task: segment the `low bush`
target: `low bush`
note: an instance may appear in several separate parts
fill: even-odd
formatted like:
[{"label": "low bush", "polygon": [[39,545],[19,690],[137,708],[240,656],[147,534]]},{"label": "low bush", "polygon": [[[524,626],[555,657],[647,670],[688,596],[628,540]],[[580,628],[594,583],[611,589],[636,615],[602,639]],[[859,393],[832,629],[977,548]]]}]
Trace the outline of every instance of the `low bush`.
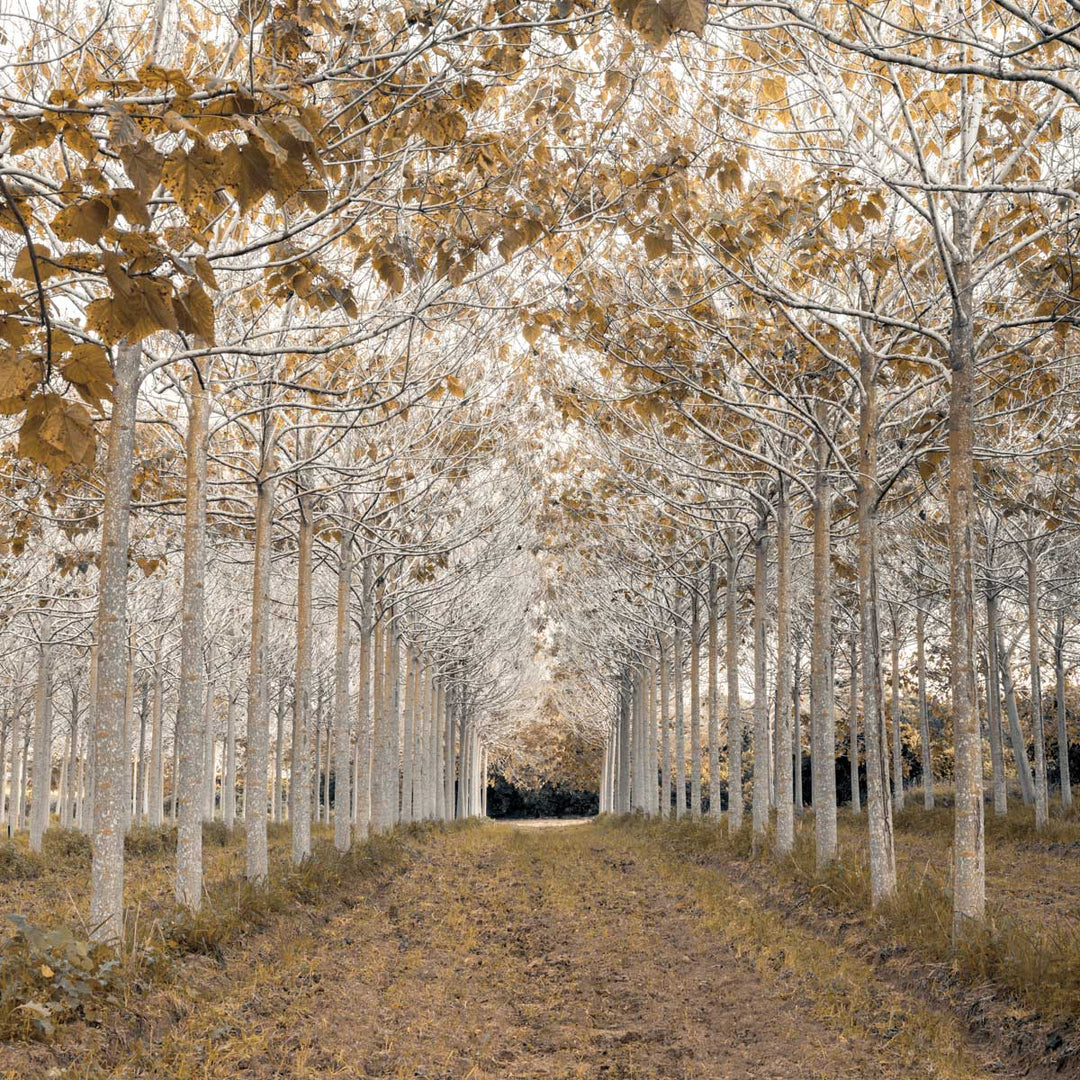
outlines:
[{"label": "low bush", "polygon": [[32,924],[20,915],[9,915],[17,930],[0,948],[0,1038],[42,1038],[53,1034],[56,1024],[80,1016],[92,1020],[101,1009],[116,1003],[119,986],[119,963],[114,949],[79,938],[67,927],[47,929]]},{"label": "low bush", "polygon": [[16,842],[9,840],[0,842],[0,882],[12,882],[30,880],[40,877],[46,865],[43,857],[30,851]]}]

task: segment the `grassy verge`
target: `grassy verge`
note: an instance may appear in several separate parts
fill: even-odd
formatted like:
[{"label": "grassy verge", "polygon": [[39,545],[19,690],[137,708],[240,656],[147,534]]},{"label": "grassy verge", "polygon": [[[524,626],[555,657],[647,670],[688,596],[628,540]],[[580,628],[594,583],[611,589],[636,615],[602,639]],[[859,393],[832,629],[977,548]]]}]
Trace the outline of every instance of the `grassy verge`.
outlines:
[{"label": "grassy verge", "polygon": [[[311,856],[297,867],[288,860],[288,827],[271,828],[271,875],[266,886],[255,886],[243,877],[243,834],[214,823],[205,828],[206,867],[204,900],[198,913],[179,908],[171,899],[175,829],[134,829],[126,841],[133,903],[126,911],[123,948],[113,949],[90,942],[85,921],[89,845],[81,834],[51,829],[40,857],[16,841],[0,845],[0,897],[8,906],[7,920],[13,931],[0,945],[0,1039],[48,1038],[59,1026],[79,1018],[100,1021],[111,1009],[132,1009],[149,984],[168,982],[182,956],[201,953],[222,960],[226,949],[250,932],[266,928],[274,917],[331,900],[362,884],[394,872],[409,859],[426,833],[444,826],[413,825],[355,846],[346,854],[339,853],[326,835],[316,839]],[[28,914],[10,909],[22,899]]]},{"label": "grassy verge", "polygon": [[897,1056],[905,1076],[929,1076],[949,1080],[986,1076],[980,1062],[966,1048],[968,1040],[958,1020],[948,1012],[928,1006],[878,978],[861,956],[767,905],[742,883],[716,870],[718,860],[742,859],[748,854],[749,840],[743,835],[728,838],[725,830],[709,824],[665,823],[633,819],[599,821],[598,828],[627,836],[653,872],[674,883],[699,909],[700,927],[752,962],[763,977],[781,981],[802,1001],[810,1003],[816,1015],[847,1038],[868,1038],[886,1046]]},{"label": "grassy verge", "polygon": [[[629,829],[642,830],[667,851],[693,863],[735,860],[784,905],[807,901],[814,912],[856,923],[866,946],[885,955],[906,950],[913,958],[937,965],[969,988],[993,985],[1037,1017],[1074,1027],[1080,1019],[1080,927],[1073,913],[1062,912],[1061,906],[1044,908],[1044,918],[1035,918],[1009,896],[991,898],[985,920],[963,941],[953,941],[950,879],[952,814],[945,808],[932,811],[909,810],[897,816],[897,852],[912,848],[898,863],[897,891],[891,899],[871,908],[868,849],[859,821],[850,817],[842,823],[840,859],[832,866],[820,871],[815,866],[812,820],[797,830],[794,853],[759,872],[750,852],[750,838],[745,830],[729,837],[726,828],[711,824],[627,822]],[[1037,834],[1025,808],[1019,808],[1006,819],[987,819],[988,849],[1005,846],[1017,889],[1025,885],[1024,853],[1035,836],[1044,842],[1070,845],[1080,840],[1080,821],[1058,818],[1052,823],[1052,838],[1045,830]],[[1075,865],[1068,855],[1053,859],[1041,856],[1064,881],[1075,876]],[[762,854],[774,855],[771,834]]]}]

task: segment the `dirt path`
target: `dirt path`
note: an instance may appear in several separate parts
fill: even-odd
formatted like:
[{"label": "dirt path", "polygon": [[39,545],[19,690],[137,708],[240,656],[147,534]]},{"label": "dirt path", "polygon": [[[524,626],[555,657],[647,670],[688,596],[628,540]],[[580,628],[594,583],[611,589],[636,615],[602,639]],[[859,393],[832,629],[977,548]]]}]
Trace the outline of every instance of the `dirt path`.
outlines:
[{"label": "dirt path", "polygon": [[[431,835],[406,872],[300,938],[278,935],[260,943],[255,954],[229,961],[231,972],[165,1035],[110,1069],[108,1076],[165,1078],[271,1077],[304,1080],[388,1078],[439,1080],[612,1078],[646,1080],[728,1080],[982,1075],[962,1069],[911,1071],[897,1059],[890,1030],[875,1038],[845,1022],[828,1023],[803,980],[725,944],[692,892],[626,836],[599,828],[510,828],[489,826]],[[890,1024],[897,1006],[886,1004]]]}]

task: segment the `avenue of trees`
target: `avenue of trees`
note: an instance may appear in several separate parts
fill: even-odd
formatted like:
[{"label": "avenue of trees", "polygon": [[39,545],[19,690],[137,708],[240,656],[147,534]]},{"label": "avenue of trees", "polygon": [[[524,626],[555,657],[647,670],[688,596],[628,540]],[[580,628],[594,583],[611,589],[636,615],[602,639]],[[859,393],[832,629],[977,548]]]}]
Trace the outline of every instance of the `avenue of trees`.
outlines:
[{"label": "avenue of trees", "polygon": [[50,822],[86,831],[93,842],[91,932],[108,943],[123,934],[125,832],[176,821],[176,902],[197,910],[203,895],[202,823],[216,816],[245,830],[247,878],[267,881],[267,824],[288,820],[295,863],[311,855],[313,824],[331,823],[338,850],[400,823],[482,815],[489,762],[506,772],[523,735],[600,786],[601,811],[715,818],[790,853],[797,817],[811,804],[818,866],[837,859],[838,756],[845,759],[852,807],[865,817],[875,902],[896,889],[892,815],[910,798],[954,802],[953,930],[959,935],[985,915],[984,812],[1030,802],[1039,828],[1072,805],[1069,747],[1078,648],[1077,232],[1080,47],[1070,6],[708,4],[703,0],[450,1],[352,8],[329,1],[193,5],[184,0],[98,7],[71,0],[46,12],[19,5],[0,16],[0,745],[3,821],[39,851]]}]

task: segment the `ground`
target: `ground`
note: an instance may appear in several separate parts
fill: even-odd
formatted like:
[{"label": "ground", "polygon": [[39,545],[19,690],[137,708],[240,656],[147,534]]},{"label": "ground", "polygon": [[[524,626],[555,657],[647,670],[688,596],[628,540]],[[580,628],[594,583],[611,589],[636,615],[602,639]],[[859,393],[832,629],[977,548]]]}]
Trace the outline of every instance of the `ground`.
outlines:
[{"label": "ground", "polygon": [[728,849],[701,840],[720,831],[678,833],[678,827],[605,821],[563,823],[553,828],[491,824],[409,830],[393,855],[359,885],[279,915],[217,956],[188,956],[179,972],[132,992],[129,1011],[96,1024],[74,1023],[47,1044],[8,1044],[0,1050],[0,1077],[212,1080],[219,1078],[492,1080],[498,1078],[685,1080],[1021,1076],[1029,1072],[919,985],[906,984],[828,925],[786,910],[761,886],[769,867],[731,859]]}]

